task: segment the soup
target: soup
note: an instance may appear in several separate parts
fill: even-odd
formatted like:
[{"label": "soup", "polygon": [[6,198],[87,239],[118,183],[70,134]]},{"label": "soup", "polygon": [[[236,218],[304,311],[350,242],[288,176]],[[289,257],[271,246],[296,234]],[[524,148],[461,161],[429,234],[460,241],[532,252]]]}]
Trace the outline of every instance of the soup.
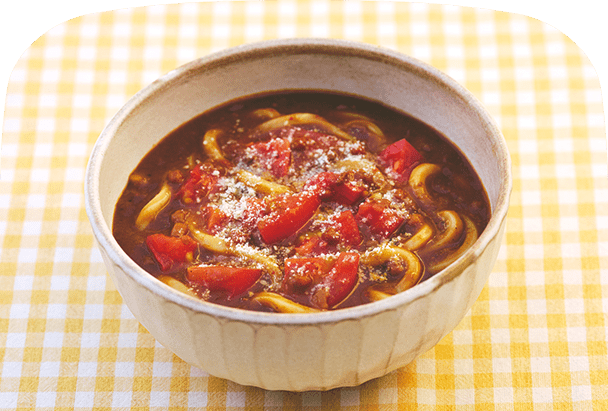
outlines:
[{"label": "soup", "polygon": [[448,266],[473,244],[490,219],[490,206],[481,182],[462,153],[435,130],[413,118],[378,103],[347,95],[312,92],[289,91],[245,97],[204,113],[174,130],[149,152],[131,174],[114,212],[113,234],[124,251],[141,267],[173,288],[210,302],[250,310],[286,313],[302,313],[345,308],[380,300],[411,288]]}]

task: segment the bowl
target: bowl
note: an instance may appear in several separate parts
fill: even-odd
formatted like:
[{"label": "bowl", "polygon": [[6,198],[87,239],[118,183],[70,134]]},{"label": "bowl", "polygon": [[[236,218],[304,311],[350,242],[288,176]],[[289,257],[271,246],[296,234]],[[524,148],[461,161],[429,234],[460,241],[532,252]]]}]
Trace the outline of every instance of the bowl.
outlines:
[{"label": "bowl", "polygon": [[[406,55],[367,44],[325,39],[291,39],[270,41],[236,47],[200,58],[168,73],[133,96],[103,130],[93,150],[88,164],[85,187],[87,213],[109,274],[127,306],[138,320],[159,342],[185,361],[213,375],[242,384],[273,390],[323,390],[360,384],[404,366],[431,348],[456,327],[479,296],[494,265],[503,237],[511,187],[510,161],[505,141],[491,117],[471,93],[439,70]],[[459,147],[472,164],[485,186],[491,206],[491,217],[489,223],[474,245],[446,269],[411,289],[381,301],[346,309],[310,314],[280,314],[253,312],[211,304],[180,293],[147,273],[126,255],[112,236],[111,226],[115,204],[126,184],[128,176],[146,153],[168,133],[200,113],[241,96],[284,89],[311,89],[344,92],[375,100],[410,114],[437,129]]]}]

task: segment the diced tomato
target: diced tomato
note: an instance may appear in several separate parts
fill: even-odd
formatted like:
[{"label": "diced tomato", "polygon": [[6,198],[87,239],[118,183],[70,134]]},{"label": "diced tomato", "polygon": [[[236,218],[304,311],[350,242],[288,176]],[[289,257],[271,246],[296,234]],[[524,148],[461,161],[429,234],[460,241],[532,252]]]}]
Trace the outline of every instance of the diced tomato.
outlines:
[{"label": "diced tomato", "polygon": [[336,227],[340,235],[340,244],[346,246],[355,247],[359,245],[362,241],[357,222],[354,216],[350,210],[345,210],[338,215],[335,219]]},{"label": "diced tomato", "polygon": [[162,271],[166,271],[178,264],[183,263],[192,258],[194,252],[197,248],[197,243],[190,236],[173,237],[160,234],[154,234],[146,237],[146,244],[149,249],[160,266]]},{"label": "diced tomato", "polygon": [[354,252],[345,252],[340,254],[328,273],[323,277],[321,281],[314,286],[311,296],[311,302],[318,307],[325,309],[333,307],[345,299],[351,292],[357,283],[358,279],[359,254]]},{"label": "diced tomato", "polygon": [[266,210],[266,206],[263,200],[255,197],[248,197],[243,200],[247,204],[243,211],[240,221],[244,224],[251,227],[255,227],[260,219],[264,214]]},{"label": "diced tomato", "polygon": [[319,234],[314,233],[301,237],[295,248],[296,255],[307,256],[323,254],[336,251],[338,245],[351,248],[359,245],[362,240],[358,225],[353,214],[350,210],[345,210],[337,215],[333,220],[329,220],[322,225],[323,228]]},{"label": "diced tomato", "polygon": [[378,156],[380,163],[386,168],[397,174],[399,176],[399,180],[403,181],[407,180],[414,166],[422,160],[421,154],[405,139],[401,139],[385,148]]},{"label": "diced tomato", "polygon": [[184,203],[200,202],[216,189],[220,173],[214,169],[205,164],[201,164],[190,171],[190,175],[188,179],[181,187],[177,194],[181,198]]},{"label": "diced tomato", "polygon": [[365,188],[351,181],[342,182],[338,174],[331,172],[321,172],[310,179],[306,186],[309,189],[318,193],[322,201],[332,201],[344,205],[351,205],[362,199],[365,194]]},{"label": "diced tomato", "polygon": [[224,236],[229,239],[235,244],[243,244],[249,241],[253,232],[257,229],[257,225],[260,219],[266,213],[266,206],[263,200],[253,197],[242,197],[238,206],[234,209],[234,213],[228,217],[228,221],[232,221],[235,223],[230,226],[230,229],[223,232]]},{"label": "diced tomato", "polygon": [[364,197],[365,193],[365,189],[363,186],[355,184],[354,182],[344,182],[346,183],[336,184],[334,191],[333,201],[337,202],[343,205],[353,205]]},{"label": "diced tomato", "polygon": [[304,292],[310,296],[311,302],[314,306],[324,309],[330,308],[338,304],[348,296],[355,286],[358,280],[358,274],[359,254],[352,252],[346,252],[340,254],[334,264],[323,258],[289,258],[285,260],[285,274],[282,286],[285,293],[291,294]]},{"label": "diced tomato", "polygon": [[355,218],[360,224],[368,226],[372,234],[383,238],[389,238],[399,226],[403,223],[404,219],[398,212],[390,207],[390,203],[385,200],[373,200],[367,199],[359,208]]},{"label": "diced tomato", "polygon": [[244,292],[256,283],[262,273],[262,269],[219,266],[192,266],[187,268],[187,276],[188,280],[194,283],[202,285],[213,291],[225,291],[229,293],[230,299]]},{"label": "diced tomato", "polygon": [[263,240],[268,244],[273,244],[286,238],[294,234],[304,226],[313,216],[320,205],[320,201],[318,195],[310,191],[304,191],[298,194],[279,196],[272,205],[271,203],[272,212],[261,219],[257,225]]},{"label": "diced tomato", "polygon": [[322,172],[312,177],[307,183],[305,187],[306,189],[316,193],[320,199],[325,201],[330,199],[333,195],[334,188],[338,182],[339,176],[332,172]]},{"label": "diced tomato", "polygon": [[290,143],[287,139],[281,138],[274,138],[268,141],[256,143],[251,146],[251,148],[256,154],[256,159],[262,167],[269,171],[276,179],[285,176],[289,172],[291,153]]},{"label": "diced tomato", "polygon": [[303,256],[314,254],[322,254],[328,251],[329,244],[318,235],[312,235],[304,238],[295,248],[296,254]]},{"label": "diced tomato", "polygon": [[208,211],[207,224],[207,231],[212,234],[216,234],[229,220],[231,217],[218,208],[214,207],[207,207]]},{"label": "diced tomato", "polygon": [[311,258],[288,258],[284,260],[285,265],[284,276],[282,285],[284,292],[290,294],[295,292],[302,291],[313,284],[317,282],[328,272],[332,264],[323,258],[309,257]]}]

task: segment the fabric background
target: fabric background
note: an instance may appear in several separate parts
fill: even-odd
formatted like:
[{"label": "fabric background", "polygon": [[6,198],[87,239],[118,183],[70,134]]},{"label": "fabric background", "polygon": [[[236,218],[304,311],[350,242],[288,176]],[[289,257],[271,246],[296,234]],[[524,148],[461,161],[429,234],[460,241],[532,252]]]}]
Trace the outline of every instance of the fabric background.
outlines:
[{"label": "fabric background", "polygon": [[[161,409],[368,409],[523,409],[608,410],[608,192],[605,124],[598,75],[582,51],[562,33],[543,23],[523,16],[480,9],[398,2],[252,1],[151,6],[91,14],[65,22],[46,33],[24,52],[10,76],[3,128],[0,177],[0,409],[78,410]],[[195,58],[229,47],[259,40],[291,37],[332,37],[367,42],[409,54],[446,72],[474,93],[494,116],[505,136],[512,157],[514,184],[504,243],[490,279],[475,305],[453,332],[410,365],[357,387],[306,393],[272,392],[230,383],[188,365],[159,344],[131,315],[108,277],[97,250],[84,209],[83,187],[85,166],[96,139],[107,122],[132,95],[163,74]]]}]

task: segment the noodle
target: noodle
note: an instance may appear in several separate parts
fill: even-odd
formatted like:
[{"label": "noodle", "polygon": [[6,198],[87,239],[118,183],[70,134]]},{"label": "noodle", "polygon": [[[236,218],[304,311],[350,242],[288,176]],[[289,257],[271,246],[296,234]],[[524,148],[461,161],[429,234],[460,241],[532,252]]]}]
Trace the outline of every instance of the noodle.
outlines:
[{"label": "noodle", "polygon": [[166,182],[161,188],[161,189],[142,209],[137,218],[135,224],[138,230],[142,231],[153,221],[163,208],[168,205],[172,195],[171,190]]}]

